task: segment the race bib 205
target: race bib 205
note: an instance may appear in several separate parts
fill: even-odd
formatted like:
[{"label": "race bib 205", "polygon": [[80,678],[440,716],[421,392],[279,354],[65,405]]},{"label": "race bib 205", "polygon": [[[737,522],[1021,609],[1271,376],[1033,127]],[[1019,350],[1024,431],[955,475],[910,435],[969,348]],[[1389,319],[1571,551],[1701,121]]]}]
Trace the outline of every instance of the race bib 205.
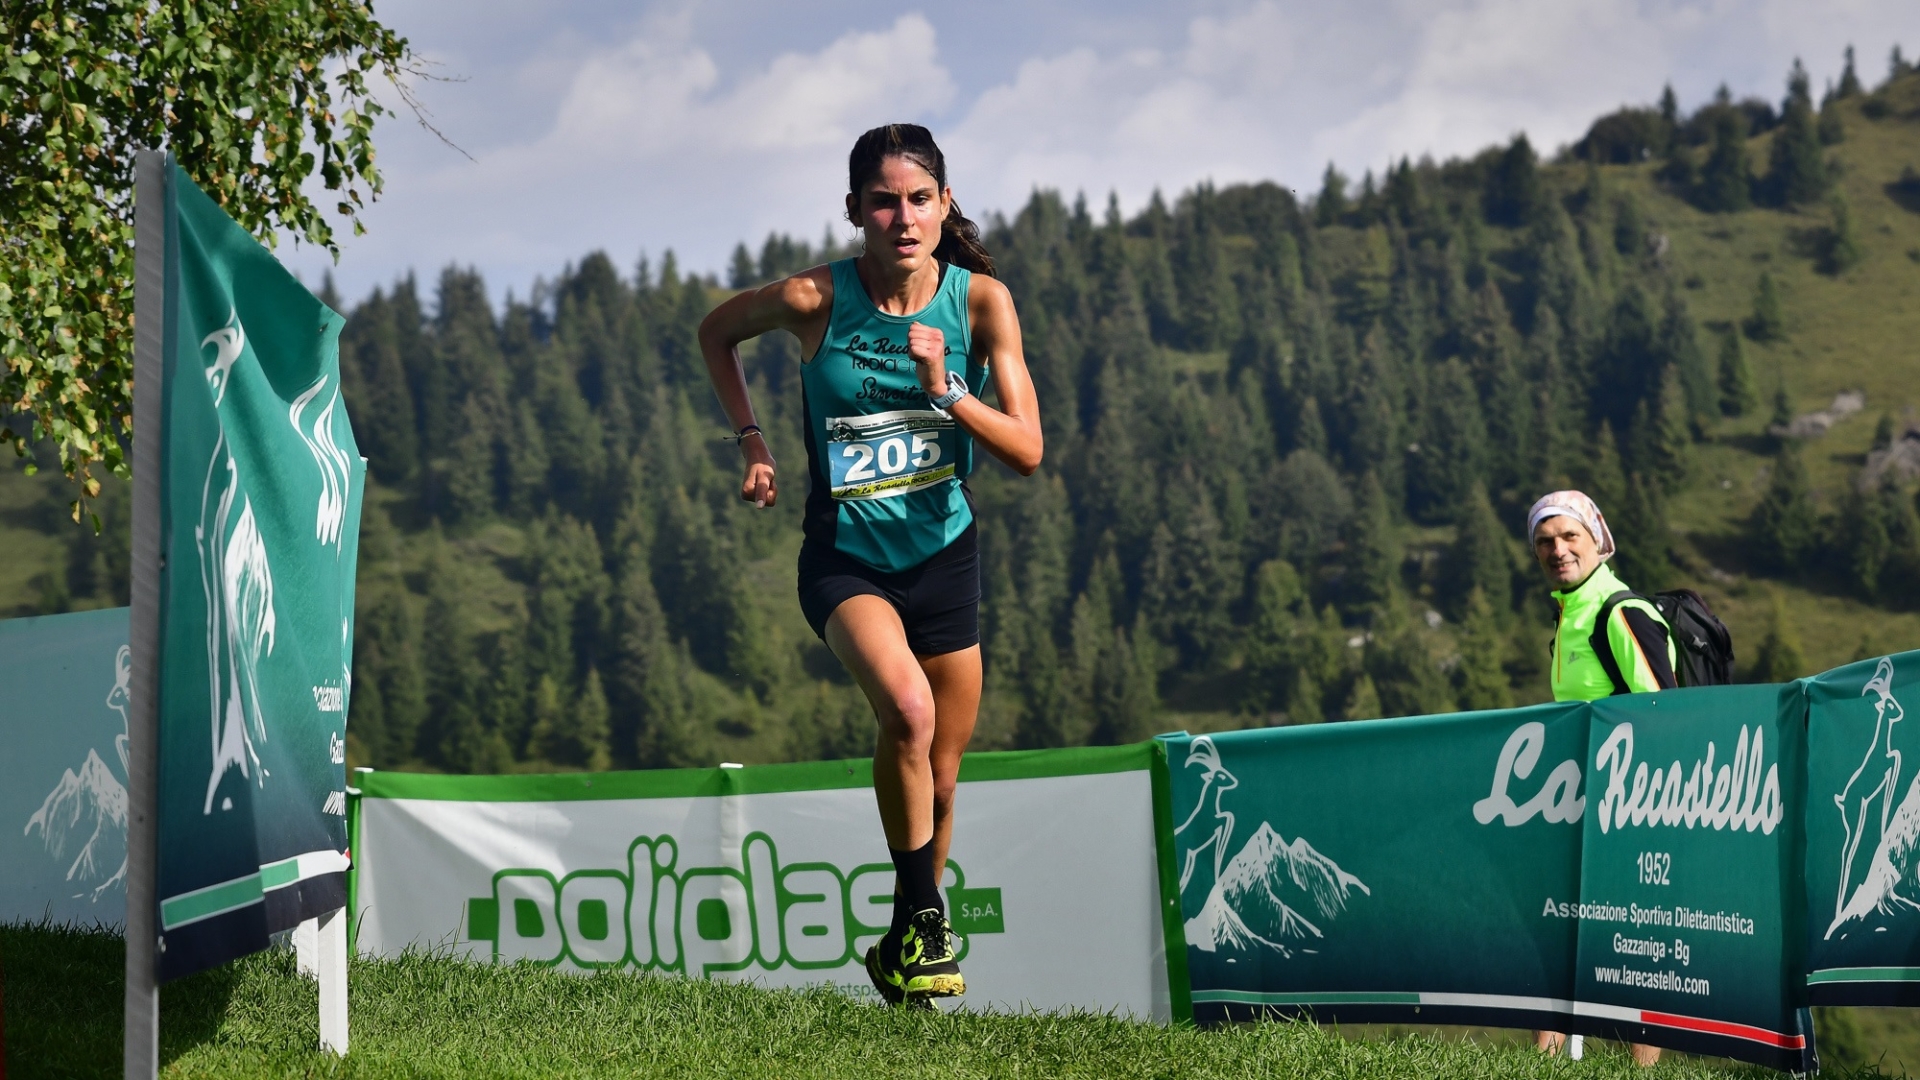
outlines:
[{"label": "race bib 205", "polygon": [[954,477],[959,433],[951,417],[929,410],[899,410],[861,416],[830,418],[826,421],[832,497],[837,500],[863,500],[896,497]]}]

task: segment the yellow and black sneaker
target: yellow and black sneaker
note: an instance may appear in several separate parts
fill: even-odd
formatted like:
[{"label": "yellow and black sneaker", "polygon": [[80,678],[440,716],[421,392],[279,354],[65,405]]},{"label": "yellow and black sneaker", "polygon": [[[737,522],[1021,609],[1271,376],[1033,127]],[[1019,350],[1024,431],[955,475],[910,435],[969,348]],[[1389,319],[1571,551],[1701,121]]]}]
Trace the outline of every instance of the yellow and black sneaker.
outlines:
[{"label": "yellow and black sneaker", "polygon": [[965,984],[953,952],[951,927],[944,913],[937,909],[929,908],[916,913],[912,918],[902,940],[899,965],[900,985],[908,1002],[929,1002],[932,998],[955,997],[965,994]]},{"label": "yellow and black sneaker", "polygon": [[885,939],[868,948],[865,959],[867,973],[876,990],[889,1005],[900,1005],[905,1001],[904,977],[896,968],[890,971],[882,959],[886,944]]},{"label": "yellow and black sneaker", "polygon": [[936,909],[925,909],[913,917],[897,948],[886,938],[868,949],[866,956],[867,972],[875,988],[889,1004],[931,1008],[933,998],[961,996],[965,991],[964,981],[953,955],[951,928],[944,914]]}]

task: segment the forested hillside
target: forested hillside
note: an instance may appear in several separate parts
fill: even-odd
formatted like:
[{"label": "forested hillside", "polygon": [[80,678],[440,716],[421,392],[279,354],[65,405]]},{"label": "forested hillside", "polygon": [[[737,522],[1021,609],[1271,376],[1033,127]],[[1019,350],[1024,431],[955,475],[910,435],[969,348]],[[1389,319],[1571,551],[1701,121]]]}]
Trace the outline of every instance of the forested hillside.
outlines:
[{"label": "forested hillside", "polygon": [[[1019,307],[1048,439],[1042,471],[1023,480],[989,462],[975,478],[985,556],[987,692],[977,747],[1039,747],[1129,741],[1163,730],[1362,719],[1542,701],[1551,611],[1520,535],[1526,506],[1543,491],[1575,484],[1595,495],[1621,539],[1620,573],[1640,590],[1688,583],[1705,591],[1734,628],[1743,678],[1784,679],[1873,652],[1920,647],[1920,415],[1920,80],[1899,56],[1873,90],[1849,73],[1817,102],[1797,67],[1782,103],[1717,99],[1686,115],[1673,100],[1600,118],[1583,141],[1544,161],[1524,137],[1466,160],[1401,162],[1354,180],[1333,169],[1306,200],[1275,184],[1194,189],[1134,215],[1045,192],[986,232]],[[741,247],[726,283],[595,253],[497,310],[477,275],[455,268],[348,303],[341,364],[356,431],[373,473],[363,529],[349,756],[353,764],[460,771],[679,765],[865,755],[872,744],[868,708],[801,619],[793,588],[804,480],[797,342],[777,334],[746,350],[757,403],[786,484],[779,507],[757,512],[737,502],[739,467],[694,343],[697,323],[727,293],[844,253],[774,236],[755,254]],[[97,540],[61,520],[59,479],[2,474],[0,600],[19,614],[125,601],[125,485],[102,497],[107,529]]]}]

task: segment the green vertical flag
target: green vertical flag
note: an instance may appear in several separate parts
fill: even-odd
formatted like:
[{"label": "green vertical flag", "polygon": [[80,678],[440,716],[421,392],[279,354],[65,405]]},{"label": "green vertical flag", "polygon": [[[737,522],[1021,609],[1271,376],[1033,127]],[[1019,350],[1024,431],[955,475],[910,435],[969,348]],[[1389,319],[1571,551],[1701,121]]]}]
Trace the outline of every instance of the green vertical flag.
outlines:
[{"label": "green vertical flag", "polygon": [[171,162],[167,180],[161,524],[157,907],[162,982],[265,948],[268,934],[344,905],[347,853],[344,754],[351,660],[353,592],[364,469],[341,398],[337,340],[343,319],[319,301]]},{"label": "green vertical flag", "polygon": [[1920,703],[1920,651],[1857,662],[1808,680],[1808,790],[1805,867],[1808,989],[1813,1003],[1825,1005],[1920,1005],[1920,786],[1920,718],[1909,719],[1903,703]]}]

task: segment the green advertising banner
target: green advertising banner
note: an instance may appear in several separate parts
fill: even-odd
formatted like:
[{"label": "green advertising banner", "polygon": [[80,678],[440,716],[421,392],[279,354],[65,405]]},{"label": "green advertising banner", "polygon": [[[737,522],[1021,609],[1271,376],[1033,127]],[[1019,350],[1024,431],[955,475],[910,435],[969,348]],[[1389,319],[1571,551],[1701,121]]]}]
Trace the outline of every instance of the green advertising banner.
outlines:
[{"label": "green advertising banner", "polygon": [[337,338],[342,321],[170,162],[167,168],[160,622],[157,898],[161,981],[171,980],[266,946],[267,934],[344,905],[346,855],[344,746],[351,652],[354,570],[364,469],[340,396]]},{"label": "green advertising banner", "polygon": [[1797,986],[1799,817],[1805,716],[1798,685],[1703,689],[1494,712],[1166,738],[1170,812],[1163,874],[1178,902],[1193,1016],[1203,1023],[1305,1013],[1326,1021],[1487,1024],[1603,1035],[1805,1070],[1812,1054]]},{"label": "green advertising banner", "polygon": [[1842,667],[1807,681],[1808,718],[1806,842],[1807,980],[1811,1001],[1824,1005],[1920,1005],[1920,869],[1915,858],[1920,839],[1920,721],[1908,721],[1902,701],[1920,701],[1920,652],[1910,652]]},{"label": "green advertising banner", "polygon": [[127,608],[111,609],[0,621],[0,759],[6,762],[7,781],[0,785],[0,915],[0,922],[52,922],[119,926],[125,919],[127,860],[127,750],[130,665]]},{"label": "green advertising banner", "polygon": [[1806,735],[1803,683],[1705,688],[1620,696],[1592,703],[1590,724],[1578,931],[1574,986],[1575,1014],[1602,1022],[1588,1030],[1698,1053],[1725,1055],[1801,1072],[1811,1068],[1810,1020],[1804,1008],[1800,882]]}]

